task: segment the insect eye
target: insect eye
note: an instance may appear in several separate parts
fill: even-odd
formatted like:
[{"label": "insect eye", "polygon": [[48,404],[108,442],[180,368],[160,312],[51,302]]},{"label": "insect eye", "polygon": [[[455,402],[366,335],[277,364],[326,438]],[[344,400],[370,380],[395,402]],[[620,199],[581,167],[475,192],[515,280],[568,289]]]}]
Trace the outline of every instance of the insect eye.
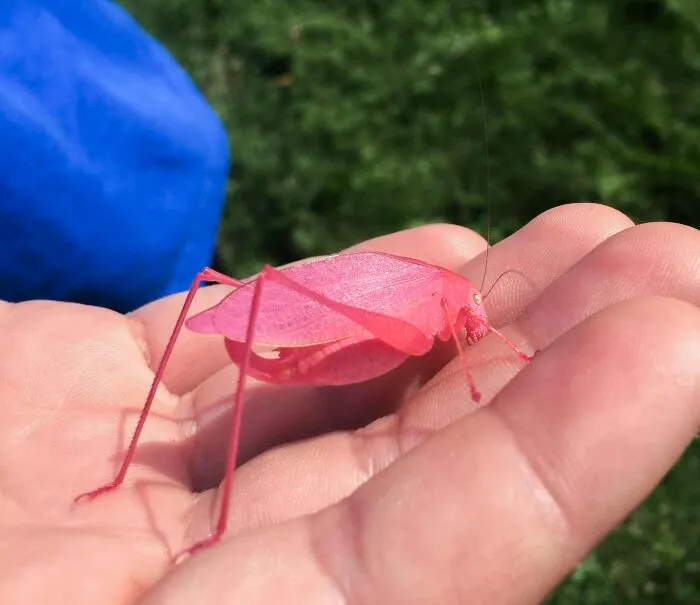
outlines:
[{"label": "insect eye", "polygon": [[480,293],[476,292],[473,295],[473,300],[476,305],[481,305],[482,301],[482,298]]}]

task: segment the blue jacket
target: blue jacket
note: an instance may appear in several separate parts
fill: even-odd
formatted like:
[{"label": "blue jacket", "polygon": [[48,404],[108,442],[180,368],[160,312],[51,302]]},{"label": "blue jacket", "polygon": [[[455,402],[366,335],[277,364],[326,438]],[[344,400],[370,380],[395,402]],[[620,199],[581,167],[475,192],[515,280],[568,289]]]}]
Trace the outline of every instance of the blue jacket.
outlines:
[{"label": "blue jacket", "polygon": [[126,311],[167,294],[187,288],[195,273],[210,262],[223,203],[229,159],[227,139],[222,124],[194,85],[163,47],[147,35],[121,8],[108,0],[3,0],[0,10],[0,299],[15,301],[38,298],[76,301]]}]

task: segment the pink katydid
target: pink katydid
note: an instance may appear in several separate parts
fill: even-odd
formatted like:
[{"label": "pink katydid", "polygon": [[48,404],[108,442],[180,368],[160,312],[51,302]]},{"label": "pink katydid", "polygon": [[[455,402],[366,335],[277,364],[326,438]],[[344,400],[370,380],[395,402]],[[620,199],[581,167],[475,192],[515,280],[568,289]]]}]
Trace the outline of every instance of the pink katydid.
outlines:
[{"label": "pink katydid", "polygon": [[[475,343],[490,332],[496,334],[524,360],[533,359],[488,323],[481,295],[468,279],[447,269],[413,259],[378,252],[348,252],[315,259],[278,270],[266,265],[254,279],[242,283],[207,267],[195,277],[168,342],[120,469],[112,482],[79,496],[75,500],[92,499],[121,485],[134,456],[137,444],[172,350],[183,325],[196,332],[223,335],[229,357],[239,368],[218,520],[215,530],[210,536],[185,550],[183,556],[216,544],[226,532],[241,425],[246,376],[272,383],[294,385],[340,385],[361,382],[384,374],[398,366],[410,356],[422,356],[431,349],[436,339],[455,342],[462,369],[474,400],[481,399],[468,368],[460,333],[465,333],[467,344]],[[206,280],[235,288],[219,304],[185,321],[199,285]],[[259,356],[253,349],[274,350],[275,358]]]}]

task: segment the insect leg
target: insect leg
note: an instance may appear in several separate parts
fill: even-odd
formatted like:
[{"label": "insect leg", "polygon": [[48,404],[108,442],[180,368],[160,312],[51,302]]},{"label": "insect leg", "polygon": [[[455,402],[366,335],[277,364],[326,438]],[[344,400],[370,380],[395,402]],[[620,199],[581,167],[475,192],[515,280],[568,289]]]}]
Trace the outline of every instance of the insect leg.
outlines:
[{"label": "insect leg", "polygon": [[245,384],[248,373],[251,357],[257,319],[259,312],[264,282],[268,277],[264,269],[255,280],[255,287],[252,299],[246,334],[245,347],[239,370],[231,418],[230,433],[226,457],[226,463],[222,487],[218,521],[214,532],[207,538],[189,547],[176,557],[176,562],[186,556],[213,545],[220,541],[227,529],[230,502],[236,462],[238,451],[244,399]]},{"label": "insect leg", "polygon": [[141,412],[135,429],[126,452],[124,459],[116,476],[112,481],[93,490],[79,495],[75,498],[75,502],[83,500],[91,500],[100,495],[115,489],[123,483],[129,467],[133,460],[136,448],[159,385],[178,336],[181,330],[197,290],[202,282],[214,282],[235,287],[239,287],[242,283],[207,267],[195,276],[188,293],[157,369],[146,400]]},{"label": "insect leg", "polygon": [[488,330],[495,334],[516,352],[520,358],[526,361],[531,361],[539,354],[539,350],[536,350],[531,356],[526,353],[499,331],[488,324]]}]

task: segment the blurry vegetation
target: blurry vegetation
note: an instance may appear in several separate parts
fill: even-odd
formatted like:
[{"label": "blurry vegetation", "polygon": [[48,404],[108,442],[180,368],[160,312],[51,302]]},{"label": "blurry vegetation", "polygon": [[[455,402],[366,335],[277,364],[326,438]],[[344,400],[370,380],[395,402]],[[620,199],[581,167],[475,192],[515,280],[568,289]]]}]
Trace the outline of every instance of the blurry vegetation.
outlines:
[{"label": "blurry vegetation", "polygon": [[[360,0],[353,2],[323,0],[121,0],[131,13],[170,49],[190,73],[227,124],[232,152],[230,195],[219,241],[227,270],[236,276],[254,272],[262,261],[275,264],[339,249],[365,238],[423,222],[450,221],[485,231],[487,191],[492,202],[492,226],[496,239],[510,233],[544,209],[567,201],[594,200],[613,205],[640,221],[669,220],[700,226],[700,2],[696,0],[473,0],[465,4],[447,0]],[[551,603],[700,604],[700,449],[697,442],[648,502],[571,575],[570,579],[551,598]],[[482,90],[488,115],[489,153],[485,150]]]}]

